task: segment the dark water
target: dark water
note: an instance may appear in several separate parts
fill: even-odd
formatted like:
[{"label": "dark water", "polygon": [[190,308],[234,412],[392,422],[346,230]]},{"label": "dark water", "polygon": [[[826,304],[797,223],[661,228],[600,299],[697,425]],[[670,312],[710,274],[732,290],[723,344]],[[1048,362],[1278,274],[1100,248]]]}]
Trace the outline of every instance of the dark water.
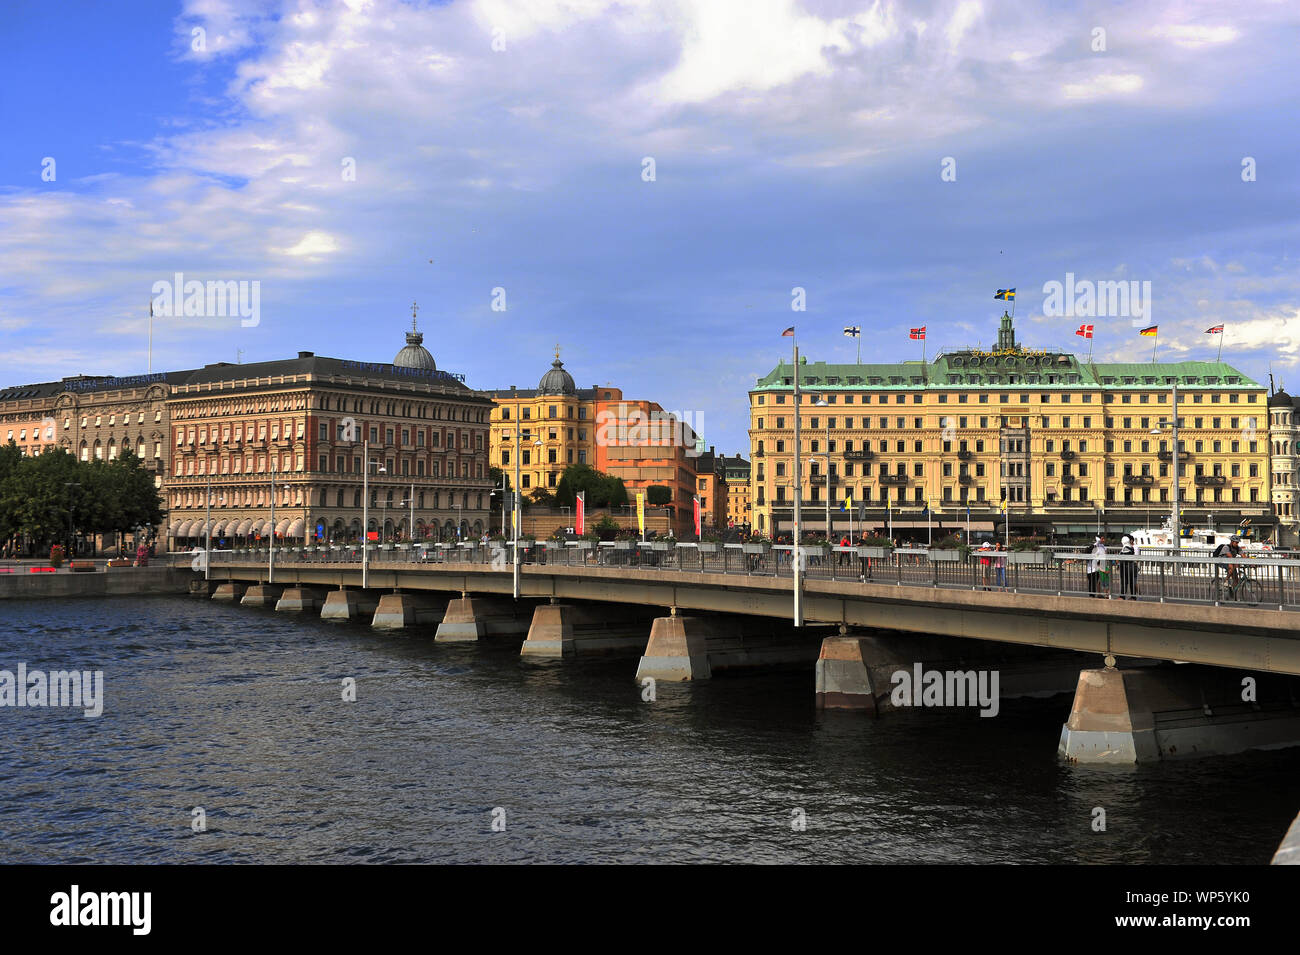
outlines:
[{"label": "dark water", "polygon": [[[632,658],[601,658],[542,665],[521,662],[516,640],[473,646],[433,645],[431,629],[381,636],[364,627],[180,598],[0,603],[0,668],[103,669],[106,711],[96,720],[68,710],[0,708],[0,862],[575,862],[588,861],[1266,863],[1300,806],[1300,750],[1127,768],[1072,767],[1057,760],[1056,745],[1069,700],[1004,703],[998,719],[922,711],[874,720],[855,714],[819,714],[813,707],[812,671],[724,677],[691,685],[659,685],[657,702],[642,702]],[[200,805],[207,814],[207,832],[191,831],[191,810]],[[357,679],[357,702],[341,701],[342,678]],[[1107,832],[1090,829],[1095,806],[1106,809]],[[505,809],[506,832],[491,832],[493,808]],[[791,829],[794,808],[806,812],[806,831]]]}]

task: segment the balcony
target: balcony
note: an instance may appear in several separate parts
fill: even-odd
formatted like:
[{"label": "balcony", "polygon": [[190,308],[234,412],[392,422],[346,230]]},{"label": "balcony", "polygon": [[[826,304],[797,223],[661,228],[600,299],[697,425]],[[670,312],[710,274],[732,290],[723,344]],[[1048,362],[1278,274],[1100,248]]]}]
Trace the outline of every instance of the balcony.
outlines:
[{"label": "balcony", "polygon": [[762,449],[759,449],[752,452],[752,457],[764,457],[766,452]]},{"label": "balcony", "polygon": [[1130,487],[1150,487],[1154,485],[1155,479],[1150,475],[1128,474],[1123,476],[1123,484]]},{"label": "balcony", "polygon": [[1199,475],[1194,478],[1195,485],[1199,487],[1222,487],[1226,485],[1227,481],[1226,476],[1220,475]]},{"label": "balcony", "polygon": [[874,452],[868,449],[845,451],[843,457],[847,460],[870,460],[874,458]]},{"label": "balcony", "polygon": [[1064,450],[1060,452],[1060,458],[1063,460],[1070,461],[1076,459],[1076,452],[1068,450]]},{"label": "balcony", "polygon": [[[1170,462],[1174,459],[1172,450],[1163,450],[1157,452],[1157,460],[1163,462]],[[1179,450],[1179,459],[1180,463],[1187,461],[1192,457],[1191,453],[1185,450]]]},{"label": "balcony", "polygon": [[958,476],[959,484],[968,486],[974,484],[974,479],[972,475],[966,474],[962,474]]},{"label": "balcony", "polygon": [[[814,474],[810,476],[809,481],[811,486],[826,486],[828,476],[823,474]],[[829,475],[829,481],[831,485],[835,485],[839,483],[839,475]]]},{"label": "balcony", "polygon": [[958,460],[964,461],[968,461],[972,459],[974,455],[970,450],[959,450],[957,453]]},{"label": "balcony", "polygon": [[882,474],[879,478],[880,484],[884,486],[899,486],[906,485],[908,481],[907,475],[903,474]]},{"label": "balcony", "polygon": [[1063,474],[1060,478],[1062,485],[1070,486],[1076,484],[1076,476],[1069,474]]}]

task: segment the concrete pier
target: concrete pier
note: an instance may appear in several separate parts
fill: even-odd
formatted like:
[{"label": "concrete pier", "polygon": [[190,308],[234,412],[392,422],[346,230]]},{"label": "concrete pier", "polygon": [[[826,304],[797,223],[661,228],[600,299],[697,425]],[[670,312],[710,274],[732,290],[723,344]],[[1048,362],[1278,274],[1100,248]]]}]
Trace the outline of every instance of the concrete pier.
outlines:
[{"label": "concrete pier", "polygon": [[435,624],[441,621],[444,609],[423,594],[405,593],[400,592],[381,595],[371,623],[373,628],[390,630],[407,628],[420,624]]},{"label": "concrete pier", "polygon": [[245,593],[247,585],[241,582],[229,582],[218,585],[211,598],[214,601],[231,602],[237,602],[241,600]]},{"label": "concrete pier", "polygon": [[574,620],[577,615],[575,607],[559,604],[543,604],[535,608],[526,639],[521,648],[521,656],[537,658],[561,658],[577,654],[574,633]]},{"label": "concrete pier", "polygon": [[[1127,764],[1238,753],[1253,749],[1273,749],[1300,745],[1300,709],[1295,678],[1237,670],[1168,664],[1139,670],[1109,667],[1081,671],[1069,720],[1063,725],[1057,752],[1074,762]],[[1243,679],[1254,680],[1253,701],[1243,700]]]},{"label": "concrete pier", "polygon": [[378,605],[378,600],[366,591],[351,589],[331,590],[326,594],[324,603],[321,609],[321,619],[349,621],[372,616]]},{"label": "concrete pier", "polygon": [[290,587],[285,589],[276,605],[276,611],[291,612],[316,611],[322,607],[323,598],[317,589],[306,587]]},{"label": "concrete pier", "polygon": [[824,638],[815,668],[816,700],[818,708],[859,710],[878,715],[896,708],[890,698],[895,685],[894,676],[899,670],[913,672],[918,663],[927,671],[996,671],[998,676],[998,699],[1048,697],[1069,692],[1078,681],[1077,670],[1083,657],[1075,652],[942,637],[929,637],[898,633],[864,635],[845,634]]},{"label": "concrete pier", "polygon": [[279,584],[258,584],[249,586],[240,602],[242,606],[266,608],[274,608],[278,602],[284,588]]},{"label": "concrete pier", "polygon": [[439,642],[451,642],[474,641],[486,636],[507,635],[523,635],[529,631],[532,617],[532,606],[525,604],[516,606],[513,602],[473,596],[463,596],[449,602],[434,639]]},{"label": "concrete pier", "polygon": [[638,681],[646,677],[667,681],[686,681],[712,678],[707,646],[709,623],[698,617],[669,616],[656,618],[653,622],[650,636],[637,668],[636,677]]},{"label": "concrete pier", "polygon": [[1300,865],[1300,814],[1293,822],[1271,861],[1272,865]]}]

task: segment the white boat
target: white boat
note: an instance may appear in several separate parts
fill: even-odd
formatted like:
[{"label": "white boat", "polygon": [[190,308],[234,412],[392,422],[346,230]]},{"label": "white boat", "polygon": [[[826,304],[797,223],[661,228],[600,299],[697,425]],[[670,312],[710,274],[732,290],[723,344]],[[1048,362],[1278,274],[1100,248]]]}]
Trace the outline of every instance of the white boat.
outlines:
[{"label": "white boat", "polygon": [[1152,552],[1173,550],[1177,546],[1181,554],[1212,554],[1219,545],[1228,543],[1232,536],[1238,536],[1243,554],[1264,554],[1274,550],[1269,543],[1247,539],[1239,528],[1220,530],[1210,527],[1183,526],[1183,535],[1176,546],[1170,522],[1166,520],[1159,528],[1143,528],[1132,531],[1130,535],[1140,553],[1144,547]]}]

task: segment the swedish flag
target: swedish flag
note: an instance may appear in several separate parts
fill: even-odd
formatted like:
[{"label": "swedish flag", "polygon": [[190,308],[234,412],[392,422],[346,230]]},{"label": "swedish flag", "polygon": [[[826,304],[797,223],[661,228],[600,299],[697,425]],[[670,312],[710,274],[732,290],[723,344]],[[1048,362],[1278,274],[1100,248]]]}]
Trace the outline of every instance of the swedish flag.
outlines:
[{"label": "swedish flag", "polygon": [[1015,298],[1016,291],[1015,287],[1010,289],[998,289],[995,294],[995,299],[1007,300],[1011,300]]}]

